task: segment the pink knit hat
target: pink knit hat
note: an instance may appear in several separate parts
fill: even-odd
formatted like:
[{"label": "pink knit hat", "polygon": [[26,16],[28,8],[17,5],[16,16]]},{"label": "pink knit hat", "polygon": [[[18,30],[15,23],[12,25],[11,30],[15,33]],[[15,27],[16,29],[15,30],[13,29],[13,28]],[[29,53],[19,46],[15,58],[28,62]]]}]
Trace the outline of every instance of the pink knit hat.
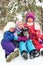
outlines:
[{"label": "pink knit hat", "polygon": [[35,17],[33,12],[27,12],[26,15],[26,21],[27,21],[29,17],[33,18],[34,21]]},{"label": "pink knit hat", "polygon": [[19,20],[17,21],[16,22],[16,26],[17,26],[19,22],[24,22]]},{"label": "pink knit hat", "polygon": [[16,21],[16,25],[18,25],[19,21]]}]

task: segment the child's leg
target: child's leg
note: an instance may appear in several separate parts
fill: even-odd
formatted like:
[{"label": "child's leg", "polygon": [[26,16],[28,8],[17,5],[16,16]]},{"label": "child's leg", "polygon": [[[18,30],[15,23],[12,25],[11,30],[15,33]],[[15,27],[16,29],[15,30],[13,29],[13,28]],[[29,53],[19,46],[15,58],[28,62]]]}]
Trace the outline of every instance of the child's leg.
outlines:
[{"label": "child's leg", "polygon": [[21,41],[19,44],[20,53],[22,54],[23,51],[26,51],[27,53],[26,44],[25,43]]},{"label": "child's leg", "polygon": [[33,50],[35,50],[35,48],[31,40],[27,40],[26,43],[27,48],[29,52],[29,53]]},{"label": "child's leg", "polygon": [[42,45],[34,38],[33,37],[32,41],[37,51],[41,51],[40,50],[42,47]]},{"label": "child's leg", "polygon": [[37,51],[40,51],[40,53],[43,57],[43,45],[38,42],[34,37],[32,41]]},{"label": "child's leg", "polygon": [[30,57],[31,59],[39,56],[39,54],[36,50],[36,49],[33,44],[31,40],[27,40],[26,43],[27,48],[30,55]]},{"label": "child's leg", "polygon": [[22,40],[19,44],[19,46],[20,52],[22,56],[24,59],[28,59],[27,52],[26,46],[25,42],[22,42]]},{"label": "child's leg", "polygon": [[16,57],[17,51],[15,54],[15,50],[16,48],[11,41],[6,41],[2,43],[2,46],[6,53],[4,54],[7,54],[7,57],[6,61],[9,62],[13,59],[12,58]]}]

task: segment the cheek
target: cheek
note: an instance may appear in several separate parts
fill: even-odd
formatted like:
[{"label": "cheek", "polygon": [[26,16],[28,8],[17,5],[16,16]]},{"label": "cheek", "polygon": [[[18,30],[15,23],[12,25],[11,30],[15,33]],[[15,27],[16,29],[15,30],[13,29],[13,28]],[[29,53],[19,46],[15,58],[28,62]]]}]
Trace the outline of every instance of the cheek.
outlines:
[{"label": "cheek", "polygon": [[14,32],[14,29],[9,30],[12,32]]},{"label": "cheek", "polygon": [[20,28],[23,28],[23,25],[21,25]]},{"label": "cheek", "polygon": [[20,28],[20,26],[17,27]]},{"label": "cheek", "polygon": [[14,32],[14,29],[11,30]]},{"label": "cheek", "polygon": [[33,19],[31,19],[31,22],[33,22]]},{"label": "cheek", "polygon": [[29,20],[27,21],[29,22],[33,22],[33,20],[31,19]]},{"label": "cheek", "polygon": [[22,28],[22,25],[19,25],[18,28]]},{"label": "cheek", "polygon": [[33,22],[33,20],[34,19],[30,18],[29,17],[28,22]]},{"label": "cheek", "polygon": [[29,21],[29,20],[30,19],[26,20]]}]

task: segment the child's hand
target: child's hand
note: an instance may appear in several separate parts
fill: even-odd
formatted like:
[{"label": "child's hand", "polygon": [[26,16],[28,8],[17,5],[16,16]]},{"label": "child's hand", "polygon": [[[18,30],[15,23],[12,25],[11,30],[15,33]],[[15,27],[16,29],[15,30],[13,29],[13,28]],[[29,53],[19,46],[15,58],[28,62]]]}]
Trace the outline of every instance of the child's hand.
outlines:
[{"label": "child's hand", "polygon": [[14,33],[14,40],[18,40],[18,37],[16,33]]},{"label": "child's hand", "polygon": [[27,38],[29,38],[29,34],[27,34]]},{"label": "child's hand", "polygon": [[17,36],[16,32],[15,34],[14,32],[14,36]]}]

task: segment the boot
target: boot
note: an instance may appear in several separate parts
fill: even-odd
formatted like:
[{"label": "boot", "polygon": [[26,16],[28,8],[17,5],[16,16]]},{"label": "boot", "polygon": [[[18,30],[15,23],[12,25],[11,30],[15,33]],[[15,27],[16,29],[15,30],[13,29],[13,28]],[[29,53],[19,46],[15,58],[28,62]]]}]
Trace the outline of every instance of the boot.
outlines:
[{"label": "boot", "polygon": [[30,56],[30,59],[32,59],[34,58],[34,51],[31,51],[30,54],[29,58]]},{"label": "boot", "polygon": [[23,51],[22,56],[26,61],[28,58],[28,56],[26,52],[24,52]]},{"label": "boot", "polygon": [[34,50],[32,51],[31,51],[30,55],[30,59],[32,59],[38,57],[39,57],[40,53],[39,51]]},{"label": "boot", "polygon": [[7,55],[6,62],[9,62],[16,57],[19,56],[19,50],[17,49],[15,49],[13,53],[12,51],[8,56]]},{"label": "boot", "polygon": [[35,49],[34,54],[34,58],[37,57],[41,56],[40,55],[40,51],[36,51]]},{"label": "boot", "polygon": [[42,55],[43,57],[43,48],[41,48],[40,51],[40,55]]}]

